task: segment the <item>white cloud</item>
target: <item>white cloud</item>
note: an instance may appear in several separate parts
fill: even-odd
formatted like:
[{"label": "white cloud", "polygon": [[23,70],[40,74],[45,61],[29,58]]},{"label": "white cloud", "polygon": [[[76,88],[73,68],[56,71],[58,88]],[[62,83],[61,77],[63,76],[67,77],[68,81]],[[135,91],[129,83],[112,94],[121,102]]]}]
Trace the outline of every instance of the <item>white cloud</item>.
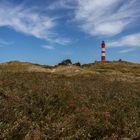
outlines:
[{"label": "white cloud", "polygon": [[41,47],[49,50],[53,50],[56,49],[52,46],[48,45],[45,45]]},{"label": "white cloud", "polygon": [[134,47],[132,48],[136,47],[134,48],[140,47],[140,33],[135,33],[137,34],[132,34],[125,36],[121,38],[116,41],[114,41],[108,42],[108,47]]},{"label": "white cloud", "polygon": [[10,41],[6,41],[6,40],[0,38],[0,47],[3,47],[12,45],[14,42]]},{"label": "white cloud", "polygon": [[35,8],[33,7],[29,9],[26,8],[22,5],[15,6],[10,3],[0,3],[0,27],[4,27],[5,26],[13,29],[18,32],[24,33],[24,34],[33,36],[40,39],[43,39],[50,42],[50,44],[54,44],[54,43],[62,45],[68,45],[66,44],[70,43],[70,39],[64,38],[60,36],[62,35],[58,35],[56,31],[54,31],[57,24],[56,23],[56,19],[48,16],[44,13],[42,14],[40,10],[39,12],[39,8]]},{"label": "white cloud", "polygon": [[137,49],[132,48],[128,48],[130,49],[127,49],[119,51],[119,53],[127,53],[135,51]]},{"label": "white cloud", "polygon": [[57,38],[49,38],[48,40],[52,45],[54,43],[62,45],[67,45],[71,43],[72,42],[71,39],[59,37]]},{"label": "white cloud", "polygon": [[4,40],[0,38],[0,45],[6,46],[4,45],[9,45],[13,44],[13,42]]},{"label": "white cloud", "polygon": [[52,10],[65,9],[74,9],[75,7],[75,2],[77,1],[73,0],[60,0],[58,1],[52,2],[47,8],[47,9]]},{"label": "white cloud", "polygon": [[25,33],[23,34],[31,35],[38,38],[47,40],[51,34],[52,33],[51,30],[55,25],[55,23],[52,18],[49,17],[45,15],[43,15],[38,12],[37,12],[31,8],[29,9],[27,9],[20,5],[21,6],[15,6],[8,3],[8,4],[1,3],[0,6],[0,27],[4,27],[5,26],[13,29],[17,31],[18,32]]},{"label": "white cloud", "polygon": [[79,23],[79,25],[83,31],[87,32],[89,34],[94,36],[99,35],[105,35],[112,36],[120,33],[129,25],[139,18],[140,14],[140,7],[139,9],[140,4],[139,0],[125,0],[124,2],[121,0],[78,0],[78,6],[76,10],[75,11],[75,18]]},{"label": "white cloud", "polygon": [[43,48],[51,50],[54,50],[56,48],[52,45],[54,45],[54,43],[59,44],[64,46],[70,44],[71,42],[71,40],[66,38],[49,38],[48,40],[50,44],[51,45],[45,45],[41,47]]}]

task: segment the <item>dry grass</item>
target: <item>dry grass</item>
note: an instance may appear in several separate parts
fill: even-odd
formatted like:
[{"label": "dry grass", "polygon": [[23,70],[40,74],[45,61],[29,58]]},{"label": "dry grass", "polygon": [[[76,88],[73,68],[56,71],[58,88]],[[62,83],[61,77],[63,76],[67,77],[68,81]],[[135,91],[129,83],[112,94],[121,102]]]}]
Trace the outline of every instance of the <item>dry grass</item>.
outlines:
[{"label": "dry grass", "polygon": [[[68,76],[63,70],[63,76],[61,73],[57,74],[55,73],[51,74],[44,72],[1,72],[0,75],[0,139],[17,140],[38,140],[42,139],[55,140],[103,140],[117,140],[125,137],[139,139],[140,137],[140,80],[135,80],[138,73],[133,71],[135,68],[139,73],[138,65],[132,64],[122,64],[120,69],[118,64],[111,64],[113,68],[108,64],[97,64],[93,65],[88,65],[78,69],[89,69],[86,71],[98,71],[98,68],[103,69],[110,69],[115,71],[119,71],[127,67],[127,76],[129,77],[130,72],[133,76],[133,81],[123,80],[117,76],[111,74],[109,78],[107,77],[108,73],[104,72],[97,73],[79,74]],[[118,67],[114,69],[114,65]]]}]

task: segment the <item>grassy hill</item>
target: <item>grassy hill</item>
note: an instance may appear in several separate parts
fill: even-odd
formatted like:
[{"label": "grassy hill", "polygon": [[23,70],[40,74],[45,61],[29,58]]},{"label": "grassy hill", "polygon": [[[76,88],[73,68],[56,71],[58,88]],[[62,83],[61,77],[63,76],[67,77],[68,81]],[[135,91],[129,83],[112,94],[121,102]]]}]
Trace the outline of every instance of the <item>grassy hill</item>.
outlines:
[{"label": "grassy hill", "polygon": [[118,140],[124,138],[129,138],[135,140],[140,140],[140,64],[136,64],[125,62],[112,62],[88,64],[80,66],[71,65],[65,66],[60,65],[52,67],[45,66],[28,63],[16,62],[17,61],[0,64],[0,139],[15,140],[93,140]]}]

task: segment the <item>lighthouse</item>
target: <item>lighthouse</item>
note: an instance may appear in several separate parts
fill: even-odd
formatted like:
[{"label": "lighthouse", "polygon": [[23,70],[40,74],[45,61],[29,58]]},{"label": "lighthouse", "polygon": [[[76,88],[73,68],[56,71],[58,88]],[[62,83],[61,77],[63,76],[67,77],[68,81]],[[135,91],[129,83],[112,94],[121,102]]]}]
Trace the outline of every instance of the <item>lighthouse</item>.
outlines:
[{"label": "lighthouse", "polygon": [[102,41],[101,46],[101,62],[105,62],[106,60],[106,49],[105,51],[106,47],[105,41]]}]

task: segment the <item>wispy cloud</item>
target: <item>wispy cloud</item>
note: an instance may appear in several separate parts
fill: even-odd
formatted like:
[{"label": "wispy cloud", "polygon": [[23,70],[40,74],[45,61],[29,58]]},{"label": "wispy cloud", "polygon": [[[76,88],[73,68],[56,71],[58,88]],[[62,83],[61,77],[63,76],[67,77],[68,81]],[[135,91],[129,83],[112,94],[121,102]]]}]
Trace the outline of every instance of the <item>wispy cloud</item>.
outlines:
[{"label": "wispy cloud", "polygon": [[49,45],[45,45],[41,47],[49,50],[54,50],[55,49],[54,44],[57,44],[65,46],[66,45],[71,44],[71,40],[66,38],[52,38],[54,39],[50,38],[47,40],[49,41]]},{"label": "wispy cloud", "polygon": [[132,52],[136,50],[135,48],[131,48],[127,49],[119,51],[119,53],[127,53]]},{"label": "wispy cloud", "polygon": [[124,0],[126,1],[118,0],[78,0],[78,6],[75,13],[76,17],[75,15],[76,22],[77,20],[81,29],[89,34],[94,36],[99,35],[105,35],[112,36],[120,33],[127,27],[135,21],[140,17],[140,1],[138,0]]},{"label": "wispy cloud", "polygon": [[[54,17],[53,19],[45,14],[47,13],[43,14],[40,11],[39,13],[39,9],[34,9],[33,7],[29,9],[26,8],[22,5],[16,5],[16,6],[9,3],[1,3],[0,6],[0,27],[4,27],[5,26],[13,29],[18,32],[24,33],[24,34],[33,36],[40,39],[43,39],[50,42],[51,44],[54,43],[64,45],[69,43],[70,41],[70,40],[66,38],[62,38],[60,34],[59,36],[54,29],[55,28],[57,24]],[[6,8],[6,13],[5,11]]]},{"label": "wispy cloud", "polygon": [[54,10],[65,9],[70,9],[70,10],[75,8],[75,6],[77,2],[78,1],[72,0],[58,0],[60,1],[55,1],[50,4],[47,8],[50,10]]},{"label": "wispy cloud", "polygon": [[69,44],[73,41],[72,40],[68,38],[59,37],[57,38],[50,38],[47,40],[51,43],[49,44],[54,44],[54,43],[62,45],[64,45],[64,46]]},{"label": "wispy cloud", "polygon": [[10,45],[14,43],[14,42],[4,40],[0,38],[0,44],[3,45]]},{"label": "wispy cloud", "polygon": [[13,44],[15,42],[7,41],[5,40],[0,38],[0,47],[3,47],[8,46]]},{"label": "wispy cloud", "polygon": [[44,45],[43,47],[42,45],[42,48],[50,50],[54,50],[55,48],[52,46],[48,45]]},{"label": "wispy cloud", "polygon": [[125,36],[121,38],[116,41],[114,41],[108,42],[108,46],[111,47],[134,47],[132,48],[136,47],[134,48],[140,47],[140,33],[135,33],[137,34],[132,34]]},{"label": "wispy cloud", "polygon": [[45,15],[42,15],[38,12],[36,12],[32,9],[27,9],[20,5],[21,6],[15,6],[11,4],[0,3],[0,27],[6,26],[11,28],[19,32],[21,32],[25,34],[34,36],[38,38],[45,39],[47,40],[49,36],[50,33],[51,35],[51,30],[55,25],[55,23],[52,18],[49,17]]}]

